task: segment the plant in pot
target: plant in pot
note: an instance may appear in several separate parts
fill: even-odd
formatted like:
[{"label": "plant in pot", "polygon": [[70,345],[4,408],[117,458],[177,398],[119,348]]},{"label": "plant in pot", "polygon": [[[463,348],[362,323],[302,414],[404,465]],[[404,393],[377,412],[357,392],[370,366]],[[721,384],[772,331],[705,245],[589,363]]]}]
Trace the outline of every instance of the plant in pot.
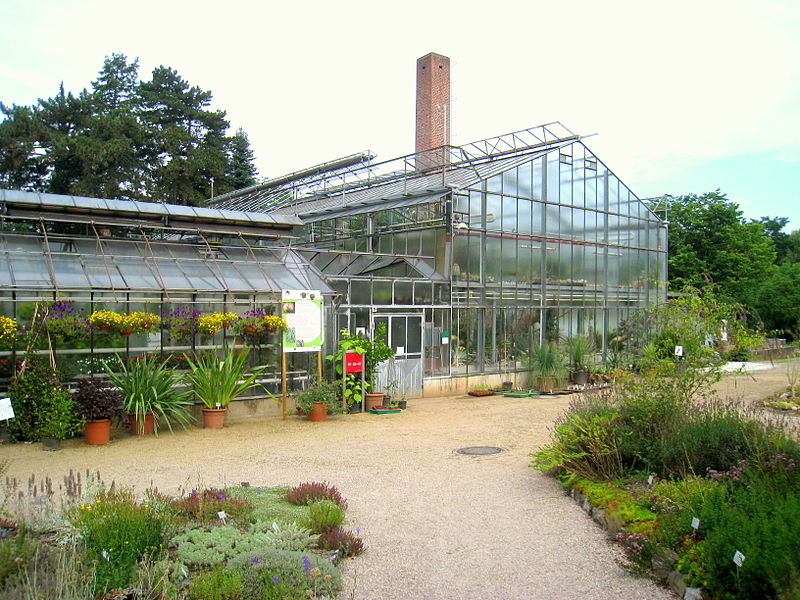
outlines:
[{"label": "plant in pot", "polygon": [[550,343],[546,343],[533,347],[530,357],[530,366],[532,375],[535,377],[536,385],[536,390],[540,392],[551,392],[558,387],[559,380],[563,377],[566,372],[566,367],[564,358],[555,345]]},{"label": "plant in pot", "polygon": [[91,328],[87,317],[85,309],[77,307],[74,302],[62,300],[59,300],[47,306],[44,314],[43,321],[44,328],[50,333],[54,335],[58,335],[66,339],[74,339],[87,338]]},{"label": "plant in pot", "polygon": [[[361,402],[364,398],[367,410],[383,403],[383,392],[368,392],[374,388],[374,379],[378,365],[384,361],[394,356],[395,352],[386,342],[387,334],[387,324],[379,323],[376,327],[372,340],[361,332],[352,335],[348,330],[342,330],[337,353],[326,357],[335,361],[335,368],[338,375],[345,376],[348,383],[344,390],[345,401],[350,405]],[[345,352],[357,352],[364,355],[364,366],[365,378],[363,390],[357,377],[352,374],[343,374],[343,359]]]},{"label": "plant in pot", "polygon": [[201,315],[198,320],[198,330],[202,333],[208,335],[214,335],[221,329],[225,329],[230,328],[233,324],[239,320],[239,315],[232,312],[226,312],[222,313],[214,312],[213,313]]},{"label": "plant in pot", "polygon": [[125,414],[120,396],[117,390],[111,387],[107,381],[97,377],[79,379],[73,398],[75,410],[85,421],[84,426],[84,434],[88,445],[104,445],[110,440],[111,421],[115,419],[121,419]]},{"label": "plant in pot", "polygon": [[104,361],[103,365],[111,382],[123,392],[123,407],[131,418],[131,432],[140,435],[152,432],[157,434],[158,428],[163,425],[172,431],[174,424],[186,429],[194,420],[189,412],[189,408],[192,404],[189,393],[180,389],[180,382],[173,368],[169,367],[166,361],[160,361],[154,356],[145,355],[134,360],[124,361],[119,356],[113,366]]},{"label": "plant in pot", "polygon": [[234,328],[235,332],[241,335],[260,336],[269,333],[275,333],[286,328],[286,321],[281,317],[269,313],[271,309],[263,308],[254,308],[244,312],[242,317],[234,323]]},{"label": "plant in pot", "polygon": [[15,418],[7,421],[9,436],[13,441],[36,441],[47,437],[56,446],[58,441],[79,432],[81,422],[74,410],[71,395],[61,384],[54,368],[39,356],[28,354],[22,362],[19,370],[9,384],[8,393],[14,407]]},{"label": "plant in pot", "polygon": [[329,382],[322,380],[315,381],[307,388],[298,393],[296,397],[297,410],[307,415],[309,420],[314,421],[318,421],[325,420],[327,414],[334,414],[343,412],[343,408],[339,400],[340,394],[340,386],[335,382]]},{"label": "plant in pot", "polygon": [[221,359],[214,354],[208,354],[195,359],[186,358],[190,369],[185,378],[191,385],[195,395],[203,404],[204,428],[222,428],[228,405],[232,401],[257,385],[256,380],[267,365],[254,367],[249,375],[245,376],[249,349],[245,348],[236,350],[229,348]]},{"label": "plant in pot", "polygon": [[490,396],[494,394],[494,391],[490,389],[488,385],[484,384],[479,384],[471,387],[471,388],[468,392],[469,395],[478,397],[483,396]]},{"label": "plant in pot", "polygon": [[594,343],[591,337],[587,336],[579,335],[568,339],[566,343],[566,348],[571,380],[573,384],[580,385],[586,385],[588,381],[588,369],[590,359],[595,350]]},{"label": "plant in pot", "polygon": [[123,321],[125,315],[113,311],[102,309],[91,313],[88,320],[93,329],[97,331],[108,331],[115,332],[121,329]]}]

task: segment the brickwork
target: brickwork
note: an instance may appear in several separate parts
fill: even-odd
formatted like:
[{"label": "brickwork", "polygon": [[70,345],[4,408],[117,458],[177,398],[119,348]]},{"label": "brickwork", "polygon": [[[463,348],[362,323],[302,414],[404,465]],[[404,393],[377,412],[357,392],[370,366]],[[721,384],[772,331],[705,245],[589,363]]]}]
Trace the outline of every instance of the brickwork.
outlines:
[{"label": "brickwork", "polygon": [[416,133],[416,153],[423,152],[430,149],[450,144],[450,58],[435,53],[431,53],[417,60]]}]

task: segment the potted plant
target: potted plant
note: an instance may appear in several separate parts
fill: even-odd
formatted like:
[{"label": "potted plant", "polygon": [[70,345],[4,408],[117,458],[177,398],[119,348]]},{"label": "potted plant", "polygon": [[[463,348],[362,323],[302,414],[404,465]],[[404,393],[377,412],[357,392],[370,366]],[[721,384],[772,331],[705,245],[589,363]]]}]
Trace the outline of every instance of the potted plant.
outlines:
[{"label": "potted plant", "polygon": [[139,333],[144,331],[148,331],[154,328],[158,328],[161,324],[162,319],[160,315],[153,313],[136,311],[127,315],[127,324],[131,326],[134,332]]},{"label": "potted plant", "polygon": [[239,319],[239,315],[232,312],[219,313],[214,311],[213,313],[202,315],[198,318],[198,330],[202,333],[208,335],[214,335],[221,329],[227,329]]},{"label": "potted plant", "polygon": [[171,312],[163,316],[161,322],[162,328],[168,329],[170,337],[179,342],[190,342],[198,330],[198,323],[201,312],[184,305],[180,305]]},{"label": "potted plant", "polygon": [[208,354],[194,360],[187,358],[190,371],[185,377],[191,385],[195,395],[203,404],[204,428],[222,428],[228,405],[231,401],[257,385],[256,380],[259,374],[265,369],[266,365],[253,368],[251,374],[245,377],[246,363],[250,350],[245,348],[240,350],[227,349],[222,359],[213,354]]},{"label": "potted plant", "polygon": [[79,379],[73,398],[75,410],[85,421],[84,426],[84,432],[87,444],[94,445],[104,445],[110,440],[111,423],[112,419],[122,418],[124,411],[119,393],[109,385],[107,381],[97,377]]},{"label": "potted plant", "polygon": [[257,336],[280,331],[286,328],[286,321],[281,317],[270,314],[267,308],[255,308],[247,311],[233,324],[237,334]]},{"label": "potted plant", "polygon": [[[372,340],[360,332],[352,334],[347,330],[342,330],[337,353],[326,357],[335,361],[335,368],[337,373],[345,378],[347,382],[344,394],[345,400],[349,405],[360,403],[364,399],[367,410],[383,403],[383,392],[368,392],[374,388],[374,379],[378,364],[395,355],[394,350],[386,343],[387,327],[386,323],[379,323],[376,327]],[[343,359],[345,352],[357,352],[364,355],[364,384],[363,389],[359,379],[352,374],[343,373]]]},{"label": "potted plant", "polygon": [[591,337],[579,335],[568,339],[566,345],[567,354],[570,372],[570,378],[573,384],[580,385],[586,385],[588,381],[588,374],[589,360],[594,351],[594,344]]},{"label": "potted plant", "polygon": [[299,411],[307,415],[309,420],[314,421],[318,421],[325,420],[327,414],[334,414],[344,411],[339,401],[340,389],[338,383],[316,380],[307,388],[298,393],[296,397],[296,405]]},{"label": "potted plant", "polygon": [[90,326],[85,309],[77,307],[74,302],[59,300],[47,306],[43,319],[44,328],[50,333],[54,335],[59,335],[67,339],[76,339],[88,337],[90,330]]},{"label": "potted plant", "polygon": [[559,352],[555,345],[549,343],[545,343],[538,346],[534,347],[530,358],[531,362],[531,370],[536,379],[536,390],[540,392],[546,392],[555,390],[558,385],[559,379],[563,377],[566,371],[566,368],[563,356]]},{"label": "potted plant", "polygon": [[11,440],[20,441],[36,441],[41,440],[57,449],[58,441],[74,434],[80,429],[80,420],[74,410],[72,397],[60,382],[54,368],[39,356],[28,354],[21,363],[19,370],[9,383],[8,394],[14,406],[15,418],[6,422]]},{"label": "potted plant", "polygon": [[485,396],[489,396],[494,395],[494,391],[490,389],[488,385],[480,384],[472,387],[468,392],[469,395],[478,397]]},{"label": "potted plant", "polygon": [[162,424],[172,431],[173,423],[185,428],[194,420],[187,409],[192,405],[188,392],[179,389],[180,382],[173,369],[153,356],[145,355],[134,360],[124,361],[118,356],[114,370],[109,363],[104,361],[103,365],[112,383],[123,391],[123,408],[131,418],[131,432],[138,435],[150,433],[148,422],[152,424],[152,432],[157,434],[158,429]]}]

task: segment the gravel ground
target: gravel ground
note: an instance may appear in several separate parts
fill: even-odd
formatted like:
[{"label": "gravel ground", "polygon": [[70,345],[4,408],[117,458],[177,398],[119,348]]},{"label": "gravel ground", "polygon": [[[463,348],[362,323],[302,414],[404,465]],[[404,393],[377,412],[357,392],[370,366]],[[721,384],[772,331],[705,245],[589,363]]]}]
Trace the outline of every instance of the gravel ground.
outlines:
[{"label": "gravel ground", "polygon": [[[337,485],[349,501],[348,526],[359,530],[369,549],[346,565],[345,599],[507,600],[570,599],[658,600],[675,597],[667,590],[645,579],[631,577],[614,563],[618,553],[603,533],[551,478],[529,468],[529,453],[548,441],[550,425],[568,404],[568,396],[515,399],[501,397],[475,398],[464,396],[413,400],[404,413],[385,415],[342,415],[314,424],[298,417],[257,419],[232,424],[221,430],[194,430],[139,439],[118,431],[109,446],[89,447],[74,439],[59,452],[43,452],[38,444],[20,444],[0,447],[0,455],[11,460],[9,474],[23,478],[48,475],[58,480],[71,469],[97,468],[105,481],[141,487],[151,485],[170,493],[203,485],[228,485],[246,481],[254,485],[280,485],[321,479]],[[719,389],[723,395],[757,399],[787,385],[784,365],[769,370],[726,376]],[[457,448],[476,445],[501,446],[505,451],[492,456],[466,456],[454,453]]]}]

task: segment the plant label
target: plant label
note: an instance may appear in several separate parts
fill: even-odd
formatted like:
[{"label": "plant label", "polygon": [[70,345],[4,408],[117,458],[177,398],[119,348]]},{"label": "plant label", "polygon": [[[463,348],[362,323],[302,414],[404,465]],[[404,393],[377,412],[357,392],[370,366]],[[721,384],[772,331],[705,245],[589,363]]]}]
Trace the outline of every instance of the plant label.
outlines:
[{"label": "plant label", "polygon": [[650,485],[652,486],[654,482],[654,475],[651,474],[648,478],[648,485]]},{"label": "plant label", "polygon": [[215,403],[215,409],[219,409],[221,408],[221,404],[219,402]]},{"label": "plant label", "polygon": [[404,346],[397,346],[396,349],[396,354],[399,355],[403,355],[406,353],[405,348]]},{"label": "plant label", "polygon": [[184,578],[188,578],[189,574],[185,567],[183,566],[181,566],[180,571],[182,575]]},{"label": "plant label", "polygon": [[228,515],[223,511],[219,511],[218,513],[218,517],[225,523],[225,519],[226,519]]},{"label": "plant label", "polygon": [[15,417],[14,413],[10,398],[6,397],[7,398],[0,398],[0,420],[9,420]]},{"label": "plant label", "polygon": [[746,558],[741,552],[737,550],[734,555],[733,560],[733,562],[738,566],[736,567],[741,567],[743,563]]},{"label": "plant label", "polygon": [[675,356],[682,357],[684,356],[684,347],[681,345],[677,345],[679,346],[675,346],[675,350],[674,352]]},{"label": "plant label", "polygon": [[700,525],[700,521],[698,517],[693,517],[691,523],[691,527],[696,530],[698,530]]},{"label": "plant label", "polygon": [[102,557],[106,560],[108,561],[110,557],[109,556],[109,552],[108,554],[107,550],[103,549],[101,552]]}]

